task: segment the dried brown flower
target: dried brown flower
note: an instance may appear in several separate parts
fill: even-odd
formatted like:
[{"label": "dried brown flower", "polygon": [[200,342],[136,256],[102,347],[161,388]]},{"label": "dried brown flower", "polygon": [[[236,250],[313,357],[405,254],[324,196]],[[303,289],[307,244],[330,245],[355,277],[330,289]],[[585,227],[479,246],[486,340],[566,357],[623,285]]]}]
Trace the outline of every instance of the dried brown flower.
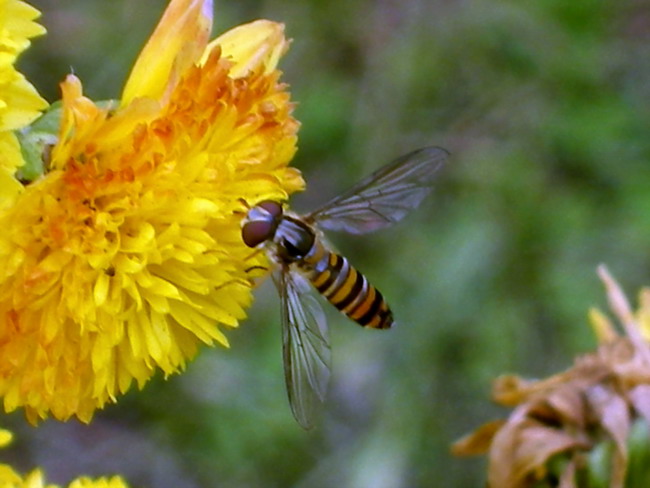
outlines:
[{"label": "dried brown flower", "polygon": [[634,314],[621,288],[602,265],[598,271],[606,287],[611,310],[621,324],[619,328],[599,310],[590,310],[590,320],[599,341],[596,351],[577,358],[572,368],[545,379],[529,381],[513,375],[498,377],[493,388],[493,399],[498,404],[514,408],[507,420],[491,421],[453,444],[452,453],[461,456],[487,453],[489,460],[488,485],[492,488],[513,488],[558,486],[564,488],[600,486],[613,488],[650,486],[650,437],[647,432],[650,420],[650,289],[641,290],[639,308]]}]

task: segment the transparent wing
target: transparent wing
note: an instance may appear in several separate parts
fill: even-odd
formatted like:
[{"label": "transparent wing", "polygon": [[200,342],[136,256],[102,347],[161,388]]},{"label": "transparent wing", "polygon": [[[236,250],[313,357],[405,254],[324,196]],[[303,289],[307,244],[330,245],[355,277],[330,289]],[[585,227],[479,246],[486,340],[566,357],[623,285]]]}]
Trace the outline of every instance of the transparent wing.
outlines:
[{"label": "transparent wing", "polygon": [[449,153],[444,149],[437,147],[427,147],[412,152],[397,159],[370,175],[345,193],[333,199],[306,217],[308,221],[317,222],[319,227],[330,230],[343,231],[355,234],[361,234],[377,230],[399,221],[411,210],[417,207],[431,190],[431,186],[436,172],[447,160]]},{"label": "transparent wing", "polygon": [[292,413],[300,425],[307,430],[313,426],[313,419],[317,406],[324,401],[330,374],[330,350],[326,320],[322,308],[311,292],[311,287],[307,280],[300,275],[286,270],[281,270],[274,280],[281,296],[282,315],[283,358],[286,385]]}]

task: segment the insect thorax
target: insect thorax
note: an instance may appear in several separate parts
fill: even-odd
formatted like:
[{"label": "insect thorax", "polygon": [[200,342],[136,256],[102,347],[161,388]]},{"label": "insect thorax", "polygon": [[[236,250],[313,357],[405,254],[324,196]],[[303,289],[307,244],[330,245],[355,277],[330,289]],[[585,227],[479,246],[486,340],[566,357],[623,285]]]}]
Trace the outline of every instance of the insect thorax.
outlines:
[{"label": "insect thorax", "polygon": [[291,263],[304,260],[314,249],[316,241],[316,236],[314,230],[300,219],[290,216],[285,215],[279,225],[275,233],[273,240],[276,246],[276,250],[280,258],[287,263]]}]

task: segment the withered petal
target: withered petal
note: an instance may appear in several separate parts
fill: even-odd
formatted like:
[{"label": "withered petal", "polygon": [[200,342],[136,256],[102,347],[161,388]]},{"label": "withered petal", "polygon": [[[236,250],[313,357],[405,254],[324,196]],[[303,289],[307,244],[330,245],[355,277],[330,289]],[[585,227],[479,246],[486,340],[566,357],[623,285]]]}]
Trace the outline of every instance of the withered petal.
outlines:
[{"label": "withered petal", "polygon": [[587,401],[599,420],[601,425],[614,441],[618,449],[622,452],[626,451],[625,440],[629,434],[630,424],[630,412],[625,400],[609,388],[601,385],[594,385],[585,392]]},{"label": "withered petal", "polygon": [[535,384],[535,381],[526,380],[516,375],[502,375],[493,380],[492,393],[492,399],[498,404],[511,407],[517,405],[526,399],[530,392],[531,386]]},{"label": "withered petal", "polygon": [[485,454],[488,450],[493,438],[496,433],[504,424],[505,420],[494,420],[481,426],[473,432],[464,436],[453,443],[451,447],[452,454],[456,456],[471,456]]},{"label": "withered petal", "polygon": [[648,424],[650,424],[650,384],[641,384],[631,389],[628,393],[628,397],[637,413],[643,417]]},{"label": "withered petal", "polygon": [[616,280],[611,275],[605,265],[600,265],[598,268],[598,273],[606,288],[610,308],[614,313],[627,331],[631,328],[635,328],[635,319],[630,305],[622,289]]},{"label": "withered petal", "polygon": [[585,404],[580,390],[571,385],[564,385],[552,392],[550,392],[546,400],[549,405],[557,414],[561,423],[568,423],[583,428],[587,420],[587,413],[585,410]]},{"label": "withered petal", "polygon": [[497,403],[504,406],[512,407],[520,404],[530,399],[530,397],[546,389],[563,380],[562,373],[545,380],[528,380],[516,375],[501,375],[494,380],[492,388],[492,399]]},{"label": "withered petal", "polygon": [[584,447],[585,443],[583,439],[561,430],[544,426],[535,421],[529,419],[525,419],[515,424],[509,422],[495,435],[490,450],[490,462],[488,476],[490,486],[502,488],[517,488],[525,486],[524,482],[531,477],[539,479],[546,474],[546,462],[556,454],[577,447]]},{"label": "withered petal", "polygon": [[566,466],[561,476],[558,488],[575,488],[577,487],[575,479],[576,467],[575,460],[572,459]]}]

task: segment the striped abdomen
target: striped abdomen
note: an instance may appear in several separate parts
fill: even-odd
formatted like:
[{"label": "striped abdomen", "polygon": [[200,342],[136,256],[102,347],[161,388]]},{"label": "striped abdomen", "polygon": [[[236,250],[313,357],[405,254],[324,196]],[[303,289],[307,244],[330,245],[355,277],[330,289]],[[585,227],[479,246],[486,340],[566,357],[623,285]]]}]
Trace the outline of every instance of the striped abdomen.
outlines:
[{"label": "striped abdomen", "polygon": [[352,267],[346,258],[327,250],[318,243],[314,244],[321,247],[317,263],[310,263],[307,258],[299,264],[315,288],[331,303],[343,313],[362,326],[382,329],[391,327],[394,321],[391,310],[380,292],[372,285],[368,281],[365,276]]}]

